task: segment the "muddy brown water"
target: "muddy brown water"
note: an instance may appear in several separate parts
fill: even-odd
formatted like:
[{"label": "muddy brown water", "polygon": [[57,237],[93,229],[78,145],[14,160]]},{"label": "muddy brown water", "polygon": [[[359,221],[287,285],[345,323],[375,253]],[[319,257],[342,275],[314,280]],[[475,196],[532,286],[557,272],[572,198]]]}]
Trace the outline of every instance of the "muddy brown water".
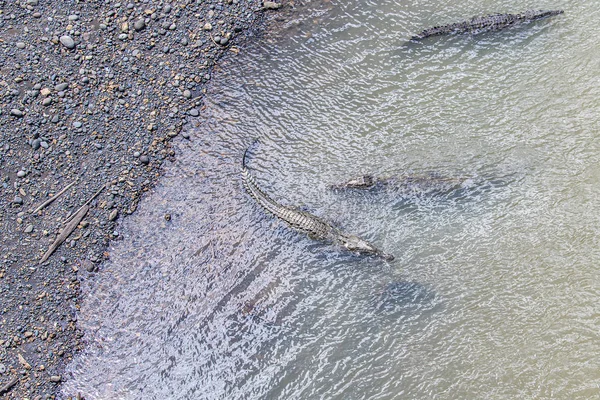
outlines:
[{"label": "muddy brown water", "polygon": [[[600,140],[598,135],[600,95],[598,36],[599,2],[394,1],[312,2],[283,24],[276,36],[237,56],[218,74],[206,98],[206,118],[189,127],[191,140],[177,140],[177,161],[166,166],[165,176],[118,230],[124,240],[112,243],[110,259],[87,288],[79,319],[90,345],[71,364],[63,393],[83,393],[87,399],[397,399],[517,398],[588,399],[600,396],[599,273]],[[255,137],[260,139],[248,162],[262,188],[280,202],[301,207],[365,237],[397,258],[391,262],[345,254],[334,247],[314,242],[265,214],[243,191],[239,173],[242,153]],[[392,191],[359,193],[331,191],[329,186],[362,174],[404,175],[408,172],[473,177],[480,185],[457,194],[400,198]],[[564,8],[564,15],[490,34],[437,38],[406,47],[406,39],[427,27],[491,12],[519,12],[529,8]]]}]

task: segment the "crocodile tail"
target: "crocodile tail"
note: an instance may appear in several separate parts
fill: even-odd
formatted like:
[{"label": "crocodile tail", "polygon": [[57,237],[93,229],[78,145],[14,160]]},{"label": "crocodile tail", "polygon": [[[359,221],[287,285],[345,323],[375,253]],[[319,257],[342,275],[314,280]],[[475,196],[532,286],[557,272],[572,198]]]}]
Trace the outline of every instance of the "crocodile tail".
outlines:
[{"label": "crocodile tail", "polygon": [[246,158],[250,147],[259,141],[256,139],[245,151],[242,160],[242,182],[247,192],[261,207],[279,217],[279,215],[283,206],[279,204],[263,191],[260,188],[256,182],[254,177],[246,165]]},{"label": "crocodile tail", "polygon": [[246,162],[247,154],[251,147],[252,147],[259,142],[259,139],[257,137],[246,149],[243,155],[242,160],[242,168],[245,169],[246,167]]}]

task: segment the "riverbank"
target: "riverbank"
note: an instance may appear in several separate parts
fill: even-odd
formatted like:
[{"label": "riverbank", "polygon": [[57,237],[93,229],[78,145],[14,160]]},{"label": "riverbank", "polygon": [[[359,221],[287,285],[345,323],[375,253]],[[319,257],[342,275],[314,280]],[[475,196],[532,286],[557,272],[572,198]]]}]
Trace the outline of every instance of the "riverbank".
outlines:
[{"label": "riverbank", "polygon": [[[243,43],[262,37],[266,24],[266,16],[279,7],[275,3],[256,1],[156,1],[59,3],[33,0],[0,3],[0,99],[0,223],[1,227],[0,280],[0,394],[9,399],[23,398],[38,399],[55,398],[67,364],[85,344],[85,338],[77,326],[79,283],[99,271],[102,261],[111,257],[106,250],[110,240],[120,240],[118,221],[135,211],[140,197],[160,178],[162,162],[175,156],[169,140],[186,132],[181,129],[189,122],[203,116],[203,97],[213,69],[224,55],[234,56],[244,50]],[[72,231],[60,245],[61,232]]]}]

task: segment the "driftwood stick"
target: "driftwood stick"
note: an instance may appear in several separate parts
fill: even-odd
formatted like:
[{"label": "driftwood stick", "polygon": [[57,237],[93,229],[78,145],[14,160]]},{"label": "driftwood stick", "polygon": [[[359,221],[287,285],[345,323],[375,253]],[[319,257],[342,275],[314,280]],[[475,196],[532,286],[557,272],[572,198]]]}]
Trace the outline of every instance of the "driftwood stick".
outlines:
[{"label": "driftwood stick", "polygon": [[67,224],[48,250],[43,256],[39,263],[40,264],[46,261],[50,256],[66,239],[74,230],[89,210],[89,205],[84,205],[75,215],[73,219]]},{"label": "driftwood stick", "polygon": [[44,208],[50,204],[54,201],[65,192],[72,186],[76,183],[75,182],[74,180],[72,183],[68,185],[60,191],[57,194],[50,198],[35,209],[36,210],[31,211],[31,213],[36,213]]},{"label": "driftwood stick", "polygon": [[76,215],[86,206],[94,199],[105,189],[106,185],[103,185],[94,195],[85,202],[83,206],[79,208],[76,212],[72,213],[63,223],[67,223],[73,219],[75,215]]},{"label": "driftwood stick", "polygon": [[2,395],[8,392],[18,383],[19,379],[16,377],[14,377],[14,378],[4,385],[5,386],[0,387],[0,395]]}]

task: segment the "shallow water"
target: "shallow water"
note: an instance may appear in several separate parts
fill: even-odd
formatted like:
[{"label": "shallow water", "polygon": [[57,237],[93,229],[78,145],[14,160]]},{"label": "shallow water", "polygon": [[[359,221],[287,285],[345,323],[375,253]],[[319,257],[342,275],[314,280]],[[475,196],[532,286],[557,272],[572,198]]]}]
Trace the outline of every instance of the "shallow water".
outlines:
[{"label": "shallow water", "polygon": [[[206,100],[208,118],[190,125],[191,141],[177,140],[178,160],[166,167],[166,175],[119,229],[124,241],[114,242],[102,271],[88,286],[79,319],[89,341],[88,349],[74,360],[63,393],[81,392],[88,399],[314,399],[599,398],[599,276],[600,142],[598,132],[600,96],[598,37],[599,2],[496,2],[386,1],[315,2],[303,7],[268,40],[236,56],[218,72]],[[239,172],[242,152],[257,137],[261,142],[252,149],[249,165],[262,188],[280,202],[301,207],[364,237],[397,257],[391,262],[344,253],[332,246],[314,242],[265,214],[242,190]],[[519,12],[529,8],[561,8],[566,14],[504,31],[473,36],[440,37],[407,46],[406,39],[424,28],[491,12]],[[332,191],[329,186],[362,174],[421,176],[432,172],[444,177],[469,177],[474,184],[463,190],[412,196],[394,191]]]}]

